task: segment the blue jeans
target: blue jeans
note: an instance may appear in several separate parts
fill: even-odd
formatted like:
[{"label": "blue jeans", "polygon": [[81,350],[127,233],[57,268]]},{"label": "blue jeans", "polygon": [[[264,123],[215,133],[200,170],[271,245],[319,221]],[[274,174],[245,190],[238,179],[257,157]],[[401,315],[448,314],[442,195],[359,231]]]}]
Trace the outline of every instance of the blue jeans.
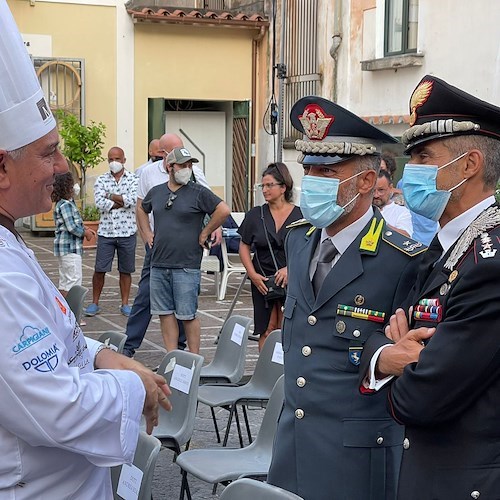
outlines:
[{"label": "blue jeans", "polygon": [[189,321],[195,318],[197,310],[200,285],[201,273],[199,269],[153,267],[151,268],[150,285],[151,311],[153,314],[164,315],[175,314],[176,319]]},{"label": "blue jeans", "polygon": [[[151,252],[147,244],[143,267],[138,285],[138,290],[133,304],[131,313],[127,322],[126,331],[127,339],[124,348],[123,354],[129,357],[134,357],[135,350],[139,348],[144,338],[151,319],[150,306],[150,268]],[[182,321],[178,321],[179,331],[179,349],[185,349],[186,345],[186,340],[185,333]]]}]

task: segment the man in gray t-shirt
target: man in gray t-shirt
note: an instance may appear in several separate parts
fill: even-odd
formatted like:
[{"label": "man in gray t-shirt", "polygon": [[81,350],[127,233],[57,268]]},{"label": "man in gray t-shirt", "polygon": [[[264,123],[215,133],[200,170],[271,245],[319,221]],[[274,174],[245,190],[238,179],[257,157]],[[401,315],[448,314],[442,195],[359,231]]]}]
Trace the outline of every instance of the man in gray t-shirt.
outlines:
[{"label": "man in gray t-shirt", "polygon": [[[151,250],[151,314],[158,314],[165,346],[170,351],[177,348],[178,328],[176,319],[182,320],[185,328],[189,351],[199,353],[200,325],[196,315],[201,272],[200,267],[204,246],[213,230],[220,226],[230,213],[229,207],[218,197],[206,188],[191,181],[192,163],[198,161],[184,148],[174,148],[166,158],[166,166],[169,176],[168,182],[154,187],[147,193],[137,213],[137,218],[141,229]],[[154,232],[150,229],[148,213],[153,213],[155,224]],[[210,221],[203,227],[203,222],[206,215],[210,215]]]}]

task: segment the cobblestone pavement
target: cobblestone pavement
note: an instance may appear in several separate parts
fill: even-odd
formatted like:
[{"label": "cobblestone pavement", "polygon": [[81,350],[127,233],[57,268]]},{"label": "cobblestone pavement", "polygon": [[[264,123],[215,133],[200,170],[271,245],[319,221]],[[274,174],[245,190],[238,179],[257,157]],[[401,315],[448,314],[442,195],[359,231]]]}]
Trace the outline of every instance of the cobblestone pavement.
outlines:
[{"label": "cobblestone pavement", "polygon": [[[215,293],[214,276],[203,273],[199,303],[199,316],[201,323],[201,345],[200,354],[204,356],[206,364],[212,359],[216,347],[214,343],[225,319],[241,279],[240,275],[231,275],[225,300],[218,301]],[[125,331],[127,318],[119,313],[120,299],[116,259],[112,271],[106,275],[106,280],[100,302],[101,311],[97,316],[84,318],[88,325],[81,327],[88,337],[96,338],[105,331],[112,330]],[[153,496],[155,500],[179,498],[181,478],[179,467],[173,463],[173,452],[163,448],[156,466],[153,484]],[[28,231],[21,230],[22,235],[28,245],[35,253],[42,267],[57,286],[58,280],[58,265],[53,253],[53,236],[34,235]],[[166,351],[163,346],[158,318],[154,318],[151,323],[144,341],[135,358],[151,368],[158,366]],[[209,409],[201,405],[198,412],[190,449],[220,447],[216,440],[214,429]],[[212,496],[212,486],[190,477],[189,482],[193,500],[217,499],[223,490],[223,486],[219,485],[216,495]],[[91,302],[92,279],[95,257],[95,249],[85,250],[83,261],[83,285],[89,288],[87,304]],[[246,283],[232,313],[252,317],[252,306],[249,284]],[[131,305],[135,295],[144,257],[144,248],[138,243],[136,254],[136,271],[132,277]],[[251,377],[258,355],[257,342],[249,341],[248,345],[245,378]],[[257,433],[263,414],[263,409],[250,409],[248,413],[253,437]],[[224,409],[218,409],[217,416],[220,431],[224,432],[228,414]],[[232,447],[239,447],[236,429],[233,428],[227,446]]]}]

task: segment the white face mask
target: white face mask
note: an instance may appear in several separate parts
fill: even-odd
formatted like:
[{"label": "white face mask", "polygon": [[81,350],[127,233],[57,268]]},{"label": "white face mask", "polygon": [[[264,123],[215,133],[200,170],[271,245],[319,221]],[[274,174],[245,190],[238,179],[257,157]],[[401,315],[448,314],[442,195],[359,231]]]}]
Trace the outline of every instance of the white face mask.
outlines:
[{"label": "white face mask", "polygon": [[79,184],[77,183],[75,183],[73,187],[74,196],[77,197],[80,195],[81,189]]},{"label": "white face mask", "polygon": [[117,161],[111,161],[109,164],[109,168],[112,173],[116,174],[120,172],[124,167],[123,164]]},{"label": "white face mask", "polygon": [[182,185],[187,185],[191,178],[192,174],[192,168],[186,167],[174,172],[174,178],[176,183]]}]

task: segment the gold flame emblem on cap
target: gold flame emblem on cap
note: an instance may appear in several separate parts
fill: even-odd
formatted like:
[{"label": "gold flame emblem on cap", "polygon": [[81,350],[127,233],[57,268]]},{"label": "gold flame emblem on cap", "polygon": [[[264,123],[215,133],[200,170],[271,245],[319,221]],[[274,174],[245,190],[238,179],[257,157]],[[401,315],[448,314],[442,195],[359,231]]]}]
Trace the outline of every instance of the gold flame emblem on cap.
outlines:
[{"label": "gold flame emblem on cap", "polygon": [[431,93],[433,86],[433,82],[428,80],[423,80],[414,91],[411,97],[410,102],[410,126],[414,125],[417,119],[417,115],[416,110],[420,107],[427,101]]},{"label": "gold flame emblem on cap", "polygon": [[329,128],[333,123],[335,118],[331,115],[327,115],[319,105],[315,104],[309,104],[304,109],[303,114],[298,117],[308,138],[312,140],[322,140],[328,133]]}]

